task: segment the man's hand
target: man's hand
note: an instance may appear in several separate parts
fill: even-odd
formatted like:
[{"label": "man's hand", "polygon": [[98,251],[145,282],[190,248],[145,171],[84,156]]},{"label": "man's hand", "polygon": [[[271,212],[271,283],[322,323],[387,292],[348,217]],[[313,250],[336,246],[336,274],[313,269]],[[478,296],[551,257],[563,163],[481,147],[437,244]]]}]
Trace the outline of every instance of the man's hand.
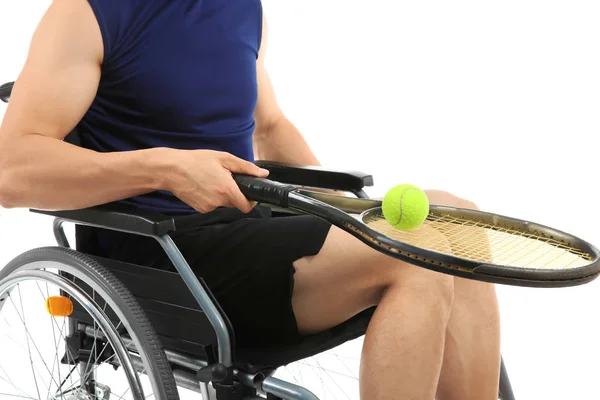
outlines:
[{"label": "man's hand", "polygon": [[174,150],[178,153],[173,153],[176,158],[173,173],[168,175],[165,185],[175,196],[198,211],[204,213],[209,212],[219,207],[236,207],[247,214],[257,203],[247,199],[242,193],[232,177],[232,172],[260,177],[268,176],[268,171],[259,167],[252,163],[236,157],[228,153],[208,150]]}]

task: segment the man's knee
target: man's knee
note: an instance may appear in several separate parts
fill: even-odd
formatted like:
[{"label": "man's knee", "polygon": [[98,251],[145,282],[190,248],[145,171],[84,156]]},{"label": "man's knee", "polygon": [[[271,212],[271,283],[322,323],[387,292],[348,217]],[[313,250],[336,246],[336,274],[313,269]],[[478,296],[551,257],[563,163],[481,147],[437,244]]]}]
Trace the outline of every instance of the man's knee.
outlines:
[{"label": "man's knee", "polygon": [[474,209],[478,210],[479,208],[475,203],[471,201],[457,196],[451,193],[445,191],[439,190],[425,190],[426,195],[427,194],[430,204],[450,206],[460,208]]},{"label": "man's knee", "polygon": [[406,267],[410,270],[409,272],[403,271],[397,274],[390,284],[383,289],[381,301],[388,294],[399,292],[401,295],[410,297],[423,306],[437,309],[444,315],[449,315],[451,309],[454,301],[455,293],[455,280],[453,276],[440,273],[411,265]]}]

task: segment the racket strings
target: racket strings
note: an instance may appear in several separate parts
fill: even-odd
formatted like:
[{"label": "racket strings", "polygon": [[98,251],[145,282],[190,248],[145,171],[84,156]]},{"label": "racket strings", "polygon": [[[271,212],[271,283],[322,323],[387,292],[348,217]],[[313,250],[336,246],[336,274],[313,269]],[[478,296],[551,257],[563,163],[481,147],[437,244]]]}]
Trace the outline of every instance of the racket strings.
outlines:
[{"label": "racket strings", "polygon": [[524,226],[507,226],[450,215],[431,213],[421,227],[412,231],[401,231],[392,227],[381,214],[375,214],[363,221],[371,228],[395,240],[425,249],[452,255],[477,262],[533,269],[562,269],[575,268],[587,265],[593,259],[592,255],[556,238],[538,231],[530,231]]}]

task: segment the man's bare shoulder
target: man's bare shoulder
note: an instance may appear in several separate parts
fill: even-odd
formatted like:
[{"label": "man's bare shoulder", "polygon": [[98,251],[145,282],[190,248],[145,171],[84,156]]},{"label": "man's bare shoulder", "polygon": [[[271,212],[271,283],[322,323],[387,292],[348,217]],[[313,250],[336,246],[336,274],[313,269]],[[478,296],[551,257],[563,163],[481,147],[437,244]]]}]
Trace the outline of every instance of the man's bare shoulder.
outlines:
[{"label": "man's bare shoulder", "polygon": [[[53,39],[62,41],[54,43],[48,43],[60,48],[65,48],[77,54],[75,56],[79,58],[95,59],[101,63],[104,56],[102,35],[98,21],[91,6],[87,0],[53,0],[40,24],[38,31],[43,30],[45,34],[51,34],[50,30],[54,31]],[[47,25],[49,29],[44,29],[43,25]],[[66,42],[69,46],[64,46]]]},{"label": "man's bare shoulder", "polygon": [[104,54],[102,36],[96,17],[87,0],[54,0],[48,8],[39,23],[33,35],[25,64],[14,86],[9,106],[2,122],[0,139],[9,139],[18,135],[32,133],[58,138],[63,138],[80,121],[92,102],[96,94],[101,73],[100,68]]}]

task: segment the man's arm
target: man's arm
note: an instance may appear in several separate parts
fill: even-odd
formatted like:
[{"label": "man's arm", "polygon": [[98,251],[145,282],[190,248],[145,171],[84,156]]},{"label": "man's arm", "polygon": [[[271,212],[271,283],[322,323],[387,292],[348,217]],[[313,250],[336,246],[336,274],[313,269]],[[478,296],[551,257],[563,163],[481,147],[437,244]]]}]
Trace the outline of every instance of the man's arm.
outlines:
[{"label": "man's arm", "polygon": [[88,109],[97,92],[103,55],[103,45],[100,29],[91,8],[86,0],[54,0],[37,27],[33,37],[25,65],[14,87],[8,109],[0,129],[0,204],[4,207],[30,207],[44,209],[75,209],[101,204],[158,189],[163,184],[158,179],[166,174],[162,173],[165,148],[129,152],[99,153],[71,145],[61,140],[77,125]]},{"label": "man's arm", "polygon": [[257,65],[258,99],[255,111],[256,128],[253,136],[254,140],[255,155],[257,159],[285,162],[294,164],[318,166],[320,164],[299,131],[286,117],[278,105],[270,79],[265,67],[265,57],[268,35],[266,22],[263,18],[263,35]]}]

